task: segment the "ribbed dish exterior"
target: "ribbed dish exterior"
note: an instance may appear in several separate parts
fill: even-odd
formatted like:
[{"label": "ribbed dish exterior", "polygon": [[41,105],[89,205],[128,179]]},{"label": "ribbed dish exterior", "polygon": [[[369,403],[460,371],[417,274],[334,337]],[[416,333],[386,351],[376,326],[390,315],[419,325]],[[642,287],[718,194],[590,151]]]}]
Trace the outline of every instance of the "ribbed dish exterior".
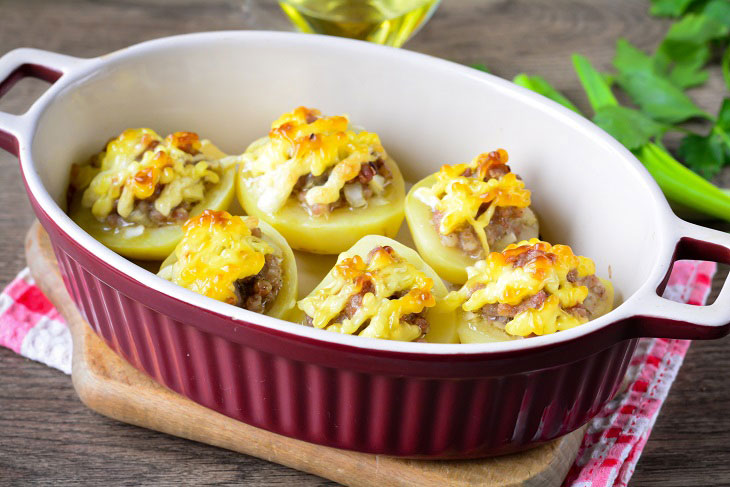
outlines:
[{"label": "ribbed dish exterior", "polygon": [[177,321],[128,297],[97,278],[59,248],[55,247],[62,275],[71,296],[95,332],[117,353],[160,383],[202,405],[253,426],[314,443],[358,451],[407,457],[446,458],[480,457],[517,451],[571,432],[587,422],[617,391],[637,341],[627,340],[581,360],[556,367],[497,377],[444,378],[408,377],[399,374],[367,373],[297,361],[257,349],[255,343],[239,343],[201,330],[193,324]]}]

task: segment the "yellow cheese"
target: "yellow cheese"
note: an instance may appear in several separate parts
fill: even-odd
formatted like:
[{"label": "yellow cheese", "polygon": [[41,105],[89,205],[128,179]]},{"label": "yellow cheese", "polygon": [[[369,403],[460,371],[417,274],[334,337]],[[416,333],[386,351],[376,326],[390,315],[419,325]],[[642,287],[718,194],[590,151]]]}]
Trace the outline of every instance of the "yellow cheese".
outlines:
[{"label": "yellow cheese", "polygon": [[133,221],[140,220],[132,215],[136,202],[150,197],[161,184],[161,192],[154,202],[154,209],[166,217],[182,202],[198,203],[204,199],[205,185],[218,183],[224,168],[235,162],[235,157],[225,161],[206,157],[210,153],[219,153],[208,140],[200,141],[196,133],[178,132],[170,135],[163,139],[150,128],[127,129],[118,137],[110,141],[103,152],[97,155],[95,165],[76,167],[72,177],[72,185],[78,189],[85,189],[82,199],[82,206],[91,209],[92,214],[101,221],[115,210],[121,217]]},{"label": "yellow cheese", "polygon": [[568,313],[564,309],[581,304],[588,295],[588,288],[568,281],[567,274],[575,269],[578,279],[595,273],[595,265],[591,259],[573,254],[572,249],[564,245],[554,245],[535,239],[507,246],[502,253],[494,252],[467,269],[468,280],[460,290],[450,293],[446,300],[453,309],[458,307],[467,312],[474,312],[486,305],[498,303],[517,306],[525,299],[544,291],[548,294],[546,301],[538,308],[529,308],[519,313],[507,325],[505,331],[511,335],[526,336],[532,334],[541,335],[573,327],[584,323],[588,320]]},{"label": "yellow cheese", "polygon": [[508,334],[516,336],[528,336],[531,334],[540,335],[549,334],[575,327],[587,321],[586,319],[579,318],[566,312],[560,305],[560,299],[555,295],[550,295],[539,309],[530,308],[514,317],[505,327],[505,330]]},{"label": "yellow cheese", "polygon": [[278,211],[288,199],[300,177],[310,174],[317,177],[332,169],[324,184],[310,188],[305,195],[306,201],[309,205],[321,204],[326,205],[337,201],[346,182],[356,177],[360,171],[362,164],[387,157],[377,135],[366,131],[357,132],[349,128],[349,119],[345,116],[320,117],[317,110],[301,107],[283,115],[273,123],[268,137],[252,145],[244,156],[244,169],[255,183],[266,189],[258,202],[260,208],[270,213]]},{"label": "yellow cheese", "polygon": [[[331,283],[298,302],[298,307],[312,319],[312,325],[317,328],[368,337],[407,341],[415,340],[422,335],[422,331],[418,326],[402,321],[403,316],[413,313],[420,313],[426,308],[432,308],[436,303],[432,291],[434,281],[405,259],[396,254],[390,246],[376,248],[366,261],[358,255],[344,259],[335,266]],[[351,297],[361,292],[366,285],[370,291],[363,295],[361,304],[352,317],[331,322],[341,316]],[[392,295],[401,292],[406,292],[402,297],[391,299]]]},{"label": "yellow cheese", "polygon": [[253,217],[233,216],[224,211],[205,210],[202,214],[187,221],[183,227],[184,235],[174,252],[177,260],[169,269],[164,277],[179,285],[217,300],[235,304],[237,299],[234,284],[236,280],[258,274],[265,264],[265,255],[274,253],[273,248],[261,239],[252,235],[251,230],[258,227],[258,220]]},{"label": "yellow cheese", "polygon": [[[484,249],[485,255],[489,253],[489,246],[484,228],[489,224],[497,206],[511,206],[523,208],[530,206],[530,192],[514,173],[509,172],[498,178],[488,178],[489,168],[507,162],[508,156],[504,149],[499,150],[479,155],[468,164],[444,165],[436,175],[436,183],[430,187],[418,188],[414,196],[432,209],[443,214],[438,230],[442,235],[447,235],[468,225],[473,227]],[[477,216],[483,204],[489,204],[487,210]],[[473,175],[468,177],[462,174],[469,169]]]}]

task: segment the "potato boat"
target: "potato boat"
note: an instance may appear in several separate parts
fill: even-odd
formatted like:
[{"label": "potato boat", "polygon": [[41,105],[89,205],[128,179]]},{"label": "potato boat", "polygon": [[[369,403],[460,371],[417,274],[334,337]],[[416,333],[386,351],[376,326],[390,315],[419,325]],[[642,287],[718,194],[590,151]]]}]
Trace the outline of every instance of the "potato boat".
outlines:
[{"label": "potato boat", "polygon": [[271,224],[284,236],[293,248],[313,253],[335,254],[345,251],[366,234],[395,236],[403,220],[405,189],[404,180],[397,165],[386,153],[376,134],[352,129],[346,116],[323,117],[317,110],[300,107],[275,121],[269,134],[251,144],[243,156],[238,172],[236,187],[239,201],[246,212]]},{"label": "potato boat", "polygon": [[505,150],[499,150],[479,155],[469,163],[443,166],[440,171],[425,178],[412,187],[406,198],[405,212],[410,231],[420,254],[443,278],[454,283],[461,284],[467,280],[466,268],[485,256],[491,251],[500,251],[510,244],[539,236],[538,221],[530,207],[530,193],[522,182],[506,164],[508,156]]},{"label": "potato boat", "polygon": [[330,331],[374,338],[408,341],[424,341],[436,343],[458,343],[454,312],[442,308],[442,300],[447,294],[447,289],[439,277],[420,257],[416,252],[394,240],[381,236],[365,236],[351,248],[339,256],[336,264],[319,285],[305,298],[299,301],[290,318],[294,322]]},{"label": "potato boat", "polygon": [[198,215],[206,209],[223,210],[228,208],[234,196],[236,157],[228,157],[208,140],[200,140],[197,134],[189,132],[176,132],[163,139],[151,129],[126,129],[122,134],[108,143],[103,151],[91,158],[88,164],[72,166],[68,213],[73,220],[93,237],[114,251],[126,257],[147,260],[161,260],[170,254],[182,236],[182,225],[189,217]]},{"label": "potato boat", "polygon": [[535,239],[508,246],[502,253],[494,252],[467,269],[468,279],[461,289],[451,292],[446,299],[446,307],[456,311],[458,333],[461,343],[476,343],[512,340],[554,333],[584,324],[609,312],[613,308],[614,292],[611,282],[595,276],[595,265],[591,259],[574,255],[570,247],[563,245],[554,245]]},{"label": "potato boat", "polygon": [[183,227],[183,237],[175,249],[162,264],[158,275],[179,285],[217,300],[274,317],[281,318],[288,314],[295,304],[297,289],[297,270],[294,255],[284,238],[272,227],[254,217],[233,216],[224,211],[205,210],[202,214],[189,220]]}]

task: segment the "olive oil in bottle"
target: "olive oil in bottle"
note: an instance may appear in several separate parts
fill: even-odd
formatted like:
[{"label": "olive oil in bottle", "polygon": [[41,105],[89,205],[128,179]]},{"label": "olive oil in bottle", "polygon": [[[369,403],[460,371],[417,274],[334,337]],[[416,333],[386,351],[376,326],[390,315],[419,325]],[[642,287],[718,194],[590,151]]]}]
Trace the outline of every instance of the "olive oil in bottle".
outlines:
[{"label": "olive oil in bottle", "polygon": [[417,29],[425,23],[438,5],[439,0],[280,0],[280,5],[292,22],[300,31],[354,38],[399,47],[413,35]]}]

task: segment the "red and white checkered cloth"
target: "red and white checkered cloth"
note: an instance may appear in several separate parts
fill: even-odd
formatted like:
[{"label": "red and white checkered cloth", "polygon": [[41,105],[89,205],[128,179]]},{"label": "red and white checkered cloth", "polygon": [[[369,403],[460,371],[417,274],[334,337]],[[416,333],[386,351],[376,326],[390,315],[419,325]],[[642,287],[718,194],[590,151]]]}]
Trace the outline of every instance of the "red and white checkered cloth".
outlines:
[{"label": "red and white checkered cloth", "polygon": [[63,318],[52,304],[35,284],[27,267],[0,293],[0,345],[9,348],[18,354],[56,368],[67,374],[71,373],[72,342],[70,333]]},{"label": "red and white checkered cloth", "polygon": [[[589,424],[578,455],[564,483],[564,487],[597,487],[626,486],[630,478],[662,405],[677,374],[690,342],[682,340],[654,339],[641,339],[627,374],[628,387],[617,395]],[[0,344],[22,355],[70,374],[72,343],[70,334],[62,317],[34,283],[26,268],[6,288],[0,295]],[[698,305],[704,304],[710,291],[712,278],[716,270],[716,264],[710,262],[678,261],[675,265],[664,295],[671,300]]]}]

